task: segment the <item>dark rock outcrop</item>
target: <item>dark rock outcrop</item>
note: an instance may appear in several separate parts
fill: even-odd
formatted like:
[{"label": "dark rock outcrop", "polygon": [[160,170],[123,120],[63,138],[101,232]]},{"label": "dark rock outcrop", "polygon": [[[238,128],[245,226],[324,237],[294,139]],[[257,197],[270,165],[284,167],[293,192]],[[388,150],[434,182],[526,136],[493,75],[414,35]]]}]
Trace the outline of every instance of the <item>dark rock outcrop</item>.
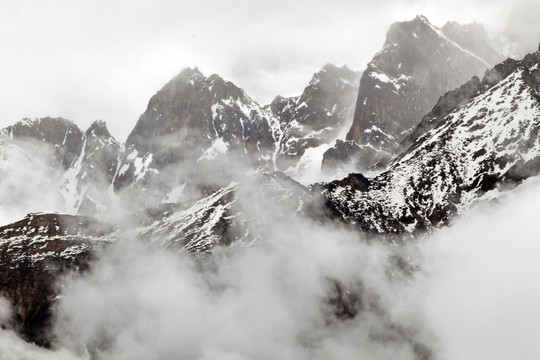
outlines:
[{"label": "dark rock outcrop", "polygon": [[291,175],[297,175],[294,168],[306,150],[333,142],[340,132],[344,131],[348,120],[352,120],[352,109],[356,95],[359,74],[345,67],[326,66],[314,75],[310,83],[299,97],[288,98],[278,97],[269,106],[260,106],[235,85],[214,74],[207,78],[196,69],[185,69],[152,97],[145,112],[140,118],[127,140],[114,182],[114,190],[124,198],[136,198],[135,194],[142,191],[146,194],[144,204],[134,204],[135,208],[155,205],[166,200],[164,194],[173,193],[181,187],[183,200],[195,200],[199,194],[209,195],[236,178],[235,173],[250,170],[292,169]]},{"label": "dark rock outcrop", "polygon": [[109,244],[107,237],[114,229],[89,218],[60,214],[29,214],[24,220],[0,227],[0,294],[8,299],[12,304],[14,313],[13,328],[26,340],[46,347],[50,346],[53,338],[51,333],[53,306],[59,294],[58,281],[61,276],[71,271],[84,271],[89,268],[89,264],[96,250]]},{"label": "dark rock outcrop", "polygon": [[[246,95],[242,89],[216,75],[207,78],[196,69],[185,69],[152,97],[147,108],[126,140],[125,148],[114,183],[114,189],[128,198],[140,191],[145,192],[147,204],[138,204],[143,206],[158,203],[163,200],[165,195],[176,187],[187,183],[186,194],[190,186],[190,179],[197,179],[198,188],[193,191],[209,194],[227,183],[228,156],[238,163],[243,163],[245,167],[270,167],[278,126],[270,111],[262,109],[257,103]],[[224,176],[213,176],[219,172]]]}]

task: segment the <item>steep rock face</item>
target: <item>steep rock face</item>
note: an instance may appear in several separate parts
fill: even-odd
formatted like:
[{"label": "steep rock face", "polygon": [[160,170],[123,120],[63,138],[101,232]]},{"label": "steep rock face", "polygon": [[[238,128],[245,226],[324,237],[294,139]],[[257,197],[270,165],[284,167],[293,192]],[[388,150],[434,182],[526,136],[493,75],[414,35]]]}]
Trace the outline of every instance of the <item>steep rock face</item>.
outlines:
[{"label": "steep rock face", "polygon": [[352,109],[356,95],[359,74],[345,67],[326,66],[314,75],[312,80],[300,96],[291,98],[278,97],[271,105],[261,107],[238,87],[216,75],[205,77],[196,69],[185,69],[152,97],[146,110],[127,139],[124,152],[114,179],[114,189],[121,197],[134,199],[137,192],[144,191],[146,199],[152,199],[149,203],[135,204],[135,208],[165,202],[174,202],[181,198],[190,201],[209,194],[235,180],[236,174],[249,170],[271,170],[278,168],[290,170],[292,177],[300,172],[295,167],[307,150],[333,143],[340,132],[344,132],[352,119]]},{"label": "steep rock face", "polygon": [[[434,26],[424,16],[418,16],[413,21],[394,23],[390,28],[383,48],[368,65],[361,79],[353,123],[347,135],[347,140],[351,140],[370,150],[355,162],[356,169],[366,169],[396,154],[399,142],[415,128],[423,115],[431,109],[441,95],[465,82],[475,75],[480,75],[489,67],[503,59],[492,46],[480,25],[467,25],[463,26],[453,23],[448,23],[441,29]],[[346,160],[351,161],[352,155]]]},{"label": "steep rock face", "polygon": [[51,341],[52,315],[52,308],[58,294],[57,279],[69,271],[85,271],[89,266],[89,262],[97,249],[108,244],[110,240],[107,234],[111,233],[113,229],[89,218],[60,214],[29,214],[23,220],[0,227],[0,293],[12,302],[14,312],[13,327],[24,339],[42,346],[49,346]]},{"label": "steep rock face", "polygon": [[[523,61],[516,62],[510,60],[497,66],[487,74],[481,87],[477,79],[457,90],[450,98],[465,102],[452,110],[421,136],[382,174],[368,180],[369,186],[358,188],[334,182],[327,184],[323,194],[328,199],[328,206],[347,222],[355,224],[366,230],[381,233],[411,232],[447,224],[453,215],[461,212],[488,192],[494,189],[494,195],[507,184],[513,186],[529,176],[539,175],[540,169],[540,52],[526,56]],[[475,92],[470,87],[483,89]]]},{"label": "steep rock face", "polygon": [[32,211],[45,211],[64,210],[64,201],[57,187],[59,181],[62,175],[75,159],[82,146],[82,133],[76,125],[67,119],[49,117],[35,120],[24,119],[6,128],[0,130],[0,186],[2,190],[0,194],[0,218],[5,222],[13,221]]},{"label": "steep rock face", "polygon": [[469,51],[490,64],[495,64],[501,61],[501,56],[504,56],[490,39],[484,27],[480,23],[462,24],[453,21],[448,21],[440,30],[452,41],[453,41],[464,49]]},{"label": "steep rock face", "polygon": [[117,192],[130,188],[149,193],[155,192],[155,198],[157,202],[177,185],[188,182],[190,178],[197,177],[201,182],[210,177],[203,175],[209,172],[214,174],[227,166],[227,159],[230,155],[238,162],[246,163],[256,167],[270,167],[275,140],[280,128],[269,110],[264,110],[241,89],[216,75],[206,78],[196,69],[185,69],[152,97],[146,110],[127,139],[125,146],[125,153],[114,181],[114,187]]},{"label": "steep rock face", "polygon": [[36,141],[50,145],[54,150],[54,157],[50,165],[51,169],[61,169],[66,170],[71,164],[80,150],[82,145],[82,131],[72,121],[61,118],[56,118],[46,117],[33,120],[27,119],[20,121],[15,124],[4,129],[3,134],[11,139]]},{"label": "steep rock face", "polygon": [[[41,192],[44,198],[57,206],[54,210],[58,210],[76,214],[98,215],[101,211],[110,206],[110,200],[107,190],[114,176],[120,151],[120,144],[110,135],[104,122],[95,121],[86,132],[82,132],[73,122],[60,118],[47,118],[31,120],[26,119],[0,131],[0,172],[4,171],[9,172],[2,176],[3,186],[12,187],[15,181],[27,181],[27,187],[35,187],[33,193]],[[14,197],[14,194],[6,193],[6,197]],[[32,189],[26,189],[28,193]]]},{"label": "steep rock face", "polygon": [[344,132],[346,127],[350,126],[354,112],[354,103],[357,95],[360,73],[351,70],[344,66],[339,68],[328,63],[317,73],[313,77],[309,84],[304,90],[300,96],[289,98],[277,97],[270,106],[271,110],[279,120],[281,129],[281,134],[275,156],[277,170],[287,171],[293,175],[298,173],[301,169],[294,169],[298,164],[302,164],[301,158],[308,149],[318,148],[322,145],[332,144],[339,135]]},{"label": "steep rock face", "polygon": [[120,145],[110,134],[104,122],[98,120],[91,124],[82,137],[82,147],[77,157],[63,176],[59,186],[66,202],[67,212],[95,216],[111,206],[108,189],[113,180],[117,167],[118,159],[120,152]]},{"label": "steep rock face", "polygon": [[[433,106],[440,95],[466,81],[475,75],[481,74],[491,65],[488,61],[500,61],[502,58],[484,59],[475,53],[462,47],[445,34],[444,30],[435,27],[424,17],[420,16],[411,21],[393,24],[389,29],[383,50],[376,55],[368,65],[368,69],[364,74],[359,92],[354,122],[346,138],[360,142],[369,142],[369,136],[363,134],[372,126],[377,126],[387,134],[399,136],[415,126],[423,114]],[[461,34],[466,39],[471,32],[462,32],[458,26],[447,26],[454,38]],[[470,40],[471,46],[476,42],[488,39]]]}]

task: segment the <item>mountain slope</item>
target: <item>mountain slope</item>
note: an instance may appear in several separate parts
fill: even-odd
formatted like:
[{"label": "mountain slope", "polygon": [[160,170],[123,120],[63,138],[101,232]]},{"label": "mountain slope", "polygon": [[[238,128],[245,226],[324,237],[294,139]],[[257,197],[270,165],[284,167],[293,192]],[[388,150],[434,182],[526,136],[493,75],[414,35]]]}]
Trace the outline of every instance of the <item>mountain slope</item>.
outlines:
[{"label": "mountain slope", "polygon": [[0,227],[0,287],[2,295],[11,301],[15,315],[14,328],[26,340],[42,346],[50,346],[53,306],[58,297],[57,280],[69,271],[86,271],[96,251],[111,243],[114,237],[112,228],[93,219],[63,214],[28,214],[25,218],[17,222]]},{"label": "mountain slope", "polygon": [[[499,188],[517,183],[530,176],[537,175],[540,170],[540,53],[529,54],[523,61],[509,61],[487,73],[481,91],[476,92],[471,99],[444,116],[433,128],[422,135],[381,175],[366,180],[361,187],[350,185],[344,180],[327,184],[323,192],[328,201],[328,205],[345,220],[358,225],[363,229],[380,233],[410,232],[447,224],[453,215],[463,212],[487,192],[493,190],[495,196]],[[461,88],[464,94],[478,79]]]},{"label": "mountain slope", "polygon": [[[123,239],[130,241],[142,241],[146,246],[167,249],[174,252],[187,252],[195,256],[233,244],[245,246],[263,237],[269,217],[279,217],[283,222],[290,219],[301,206],[300,196],[308,194],[307,189],[278,174],[258,175],[247,179],[242,183],[233,183],[191,204],[165,204],[133,217],[126,217],[117,226],[85,216],[54,213],[30,213],[22,220],[0,227],[0,292],[13,304],[15,316],[11,325],[25,340],[49,347],[54,337],[51,331],[55,303],[61,295],[62,288],[57,285],[68,272],[84,272],[89,269],[99,252]],[[254,212],[245,207],[258,196],[258,205],[263,201],[272,202],[267,208],[255,207],[262,218],[254,218]]]},{"label": "mountain slope", "polygon": [[0,194],[0,219],[5,223],[19,219],[28,212],[64,210],[64,201],[57,187],[62,175],[69,167],[80,151],[82,144],[82,131],[71,121],[60,118],[44,118],[32,120],[25,119],[9,127],[0,130],[0,186],[2,190]]},{"label": "mountain slope", "polygon": [[[74,214],[78,213],[96,216],[109,207],[111,201],[107,190],[114,176],[121,145],[110,135],[104,122],[96,121],[83,133],[76,124],[66,119],[48,117],[33,120],[26,119],[0,131],[0,181],[4,188],[20,191],[20,195],[8,191],[3,194],[2,204],[6,206],[12,202],[12,209],[20,207],[22,211],[55,210]],[[35,208],[32,203],[43,206]],[[22,182],[27,186],[19,186]]]},{"label": "mountain slope", "polygon": [[82,133],[78,126],[69,120],[58,118],[45,117],[40,119],[30,120],[32,119],[24,119],[11,126],[3,129],[2,134],[3,142],[7,141],[7,139],[23,141],[31,141],[48,144],[53,148],[53,156],[51,163],[47,165],[52,169],[62,169],[66,170],[71,164],[80,150],[82,145],[81,141],[82,137]]}]

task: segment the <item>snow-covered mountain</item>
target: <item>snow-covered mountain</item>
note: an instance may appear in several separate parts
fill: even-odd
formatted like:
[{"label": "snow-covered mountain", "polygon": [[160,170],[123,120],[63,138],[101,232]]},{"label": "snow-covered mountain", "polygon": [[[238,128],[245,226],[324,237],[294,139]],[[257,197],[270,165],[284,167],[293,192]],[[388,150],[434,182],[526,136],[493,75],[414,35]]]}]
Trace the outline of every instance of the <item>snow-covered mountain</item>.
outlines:
[{"label": "snow-covered mountain", "polygon": [[66,208],[67,212],[95,216],[107,210],[111,205],[109,189],[116,171],[118,159],[120,152],[120,145],[110,134],[104,122],[95,120],[82,136],[82,147],[77,157],[63,175],[60,183],[59,188],[66,202]]},{"label": "snow-covered mountain", "polygon": [[287,173],[294,177],[320,172],[323,152],[329,147],[350,128],[354,111],[354,105],[358,89],[360,74],[349,69],[345,66],[339,68],[327,63],[313,78],[300,96],[288,98],[278,97],[271,103],[270,107],[275,116],[279,119],[281,130],[280,138],[278,142],[275,155],[276,169]]},{"label": "snow-covered mountain", "polygon": [[10,140],[31,141],[45,144],[51,147],[52,153],[52,157],[47,165],[52,171],[59,169],[67,170],[80,151],[82,145],[81,140],[83,134],[76,124],[70,121],[62,118],[56,118],[44,117],[46,118],[32,120],[30,119],[24,119],[9,127],[2,129],[0,136],[3,146],[13,145]]},{"label": "snow-covered mountain", "polygon": [[[31,206],[26,211],[51,210],[55,209],[63,212],[87,214],[95,217],[110,207],[111,201],[108,189],[114,176],[121,146],[109,133],[104,122],[96,121],[84,132],[70,120],[46,117],[41,119],[25,119],[0,131],[0,169],[2,186],[20,191],[20,194],[7,191],[2,193],[2,205],[6,207],[22,207],[27,200],[44,207],[38,208]],[[23,182],[28,186],[19,186]]]},{"label": "snow-covered mountain", "polygon": [[[230,175],[223,179],[214,174],[256,170],[284,170],[294,177],[301,176],[312,163],[316,163],[315,171],[319,171],[322,152],[319,147],[330,146],[350,123],[359,74],[344,67],[326,66],[315,75],[300,96],[289,98],[277,97],[269,106],[261,106],[247,95],[242,89],[214,74],[206,78],[198,69],[185,69],[152,97],[146,110],[127,139],[114,182],[114,190],[131,200],[134,193],[142,191],[146,192],[145,204],[152,198],[154,203],[176,201],[181,197],[191,199],[193,192],[207,194],[232,180]],[[318,149],[318,159],[312,159]]]},{"label": "snow-covered mountain", "polygon": [[433,107],[440,96],[476,75],[480,76],[488,68],[504,59],[495,49],[482,26],[478,24],[460,25],[452,21],[440,28],[432,25],[425,16],[417,16],[414,20],[394,23],[387,32],[386,39],[382,50],[376,54],[368,65],[361,78],[353,123],[346,137],[347,143],[340,142],[324,155],[324,166],[327,171],[334,171],[340,168],[347,170],[365,170],[375,166],[384,169],[397,153],[398,145],[416,126],[423,115]]},{"label": "snow-covered mountain", "polygon": [[[12,164],[25,171],[15,179],[5,178],[4,182],[19,183],[19,177],[38,179],[45,184],[36,184],[30,187],[42,189],[35,197],[54,196],[54,200],[43,200],[52,207],[27,209],[33,211],[57,209],[67,213],[99,216],[111,209],[112,204],[119,201],[135,210],[167,203],[183,201],[189,204],[235,180],[237,173],[260,170],[271,171],[279,168],[295,178],[319,172],[323,151],[348,129],[352,120],[353,108],[360,74],[344,66],[339,68],[328,64],[315,74],[300,96],[288,98],[278,97],[269,105],[261,106],[247,95],[242,89],[214,74],[206,78],[198,69],[185,69],[155,94],[124,144],[118,143],[109,133],[104,122],[96,121],[84,132],[71,121],[60,118],[26,119],[2,130],[0,137],[0,151],[3,155],[3,168],[13,176]],[[29,159],[27,169],[18,158]],[[136,196],[144,191],[144,198]],[[10,203],[6,197],[4,204]]]},{"label": "snow-covered mountain", "polygon": [[449,223],[454,215],[462,213],[480,199],[488,199],[495,196],[507,186],[514,186],[527,178],[539,174],[540,168],[540,51],[526,56],[522,61],[508,60],[487,72],[482,81],[476,78],[443,97],[429,115],[423,118],[421,125],[408,141],[412,144],[390,165],[388,170],[370,180],[354,173],[342,180],[325,184],[323,192],[331,209],[347,222],[352,223],[366,230],[378,233],[393,233],[418,231]]},{"label": "snow-covered mountain", "polygon": [[[213,190],[224,184],[219,176],[211,176],[227,170],[228,157],[232,157],[237,162],[243,164],[244,168],[271,168],[275,142],[280,131],[278,122],[269,109],[265,109],[248,96],[240,88],[216,75],[206,77],[197,69],[185,69],[152,97],[145,111],[126,140],[125,151],[120,161],[118,170],[114,180],[114,190],[125,197],[133,198],[133,194],[142,191],[146,193],[145,203],[175,202],[183,192],[200,190],[191,187],[208,187]],[[196,184],[189,180],[196,179]]]},{"label": "snow-covered mountain", "polygon": [[[480,201],[496,198],[499,194],[540,173],[540,51],[526,56],[522,61],[508,59],[485,73],[482,79],[475,77],[499,57],[478,25],[461,26],[451,22],[438,29],[421,16],[411,21],[392,25],[384,49],[376,55],[362,76],[347,68],[328,65],[315,74],[300,96],[288,98],[278,97],[269,105],[261,106],[238,87],[216,75],[206,76],[196,69],[185,69],[154,95],[124,145],[112,138],[103,122],[95,121],[85,133],[69,120],[48,118],[22,121],[0,131],[0,178],[4,191],[1,198],[9,207],[27,195],[15,192],[21,184],[37,188],[35,196],[52,189],[70,214],[34,213],[0,228],[0,288],[14,306],[15,328],[26,340],[49,346],[52,310],[61,290],[53,284],[67,271],[87,271],[95,254],[125,237],[142,241],[145,246],[198,255],[210,253],[221,247],[248,246],[262,241],[273,227],[293,228],[302,222],[345,227],[376,237],[401,239],[445,225]],[[343,179],[306,186],[294,180],[304,175],[309,163],[320,164],[322,151],[328,148],[324,160],[329,172],[354,158],[355,166],[369,167],[398,155],[380,175],[353,173]],[[337,318],[353,318],[361,311],[371,311],[384,318],[385,314],[374,301],[361,303],[363,294],[349,292],[344,285],[333,281],[328,300]],[[383,322],[383,328],[413,347],[419,360],[429,358],[429,352],[417,339],[391,322]],[[124,206],[123,216],[114,226],[104,221],[115,206]],[[14,169],[42,164],[37,173],[24,171],[11,178]],[[83,215],[103,215],[100,221]]]}]

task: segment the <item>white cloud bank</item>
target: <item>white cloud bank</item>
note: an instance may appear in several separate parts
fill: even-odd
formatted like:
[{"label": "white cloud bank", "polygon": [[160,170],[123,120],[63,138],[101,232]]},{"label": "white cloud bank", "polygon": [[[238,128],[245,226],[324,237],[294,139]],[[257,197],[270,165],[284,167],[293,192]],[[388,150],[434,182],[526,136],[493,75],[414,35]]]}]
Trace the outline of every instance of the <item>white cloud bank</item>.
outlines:
[{"label": "white cloud bank", "polygon": [[[453,227],[441,230],[422,243],[409,249],[420,269],[413,277],[404,277],[395,272],[389,277],[387,265],[395,251],[376,243],[367,244],[355,235],[335,229],[311,224],[297,224],[293,227],[273,225],[269,241],[250,247],[233,247],[216,255],[212,260],[195,262],[185,256],[148,248],[137,242],[123,239],[102,257],[88,276],[71,278],[66,285],[60,305],[57,329],[62,357],[76,352],[82,359],[90,355],[98,359],[154,359],[171,358],[194,359],[355,359],[363,357],[381,359],[414,359],[415,354],[411,345],[418,342],[428,346],[435,359],[535,359],[540,352],[536,329],[540,319],[540,283],[536,280],[540,271],[539,182],[529,182],[513,193],[508,193],[496,203],[483,204],[458,221]],[[328,300],[329,279],[339,279],[352,290],[362,291],[361,308],[372,310],[360,312],[353,320],[334,320]],[[22,343],[5,331],[0,336],[0,348],[6,358],[20,358]],[[32,358],[48,359],[51,352],[29,347]]]}]

